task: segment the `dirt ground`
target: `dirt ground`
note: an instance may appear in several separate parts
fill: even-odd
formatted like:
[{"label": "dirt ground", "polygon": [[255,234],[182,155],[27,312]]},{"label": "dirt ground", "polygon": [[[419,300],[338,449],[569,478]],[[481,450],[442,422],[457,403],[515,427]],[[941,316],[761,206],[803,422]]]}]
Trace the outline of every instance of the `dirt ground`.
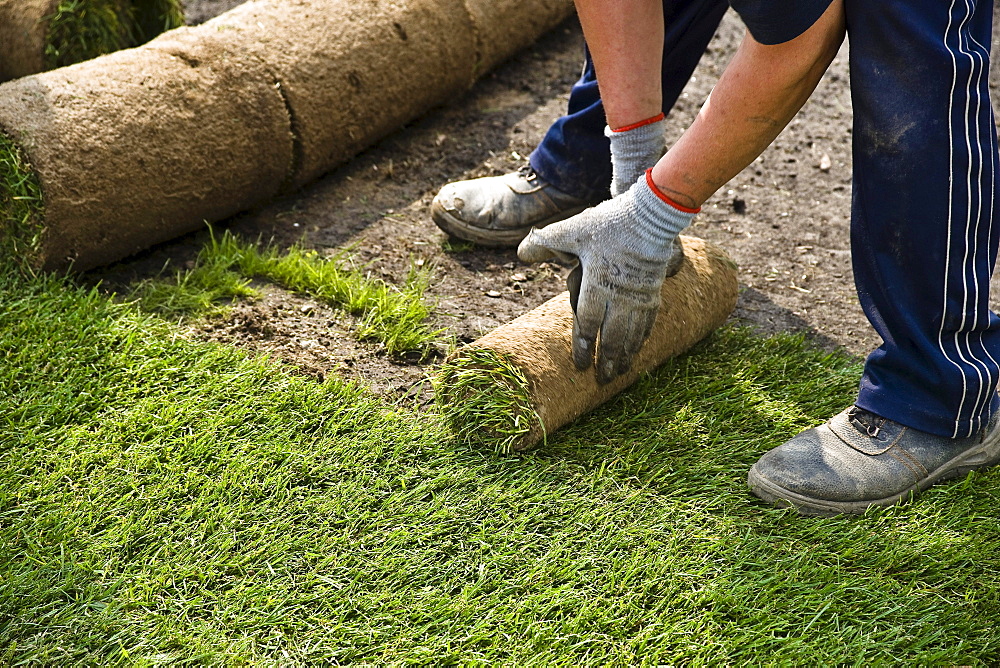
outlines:
[{"label": "dirt ground", "polygon": [[[505,173],[521,166],[550,123],[565,109],[568,90],[579,74],[583,42],[578,23],[571,19],[444,108],[437,108],[297,194],[220,224],[239,234],[334,251],[348,244],[371,273],[393,282],[402,281],[413,261],[435,268],[429,297],[437,302],[435,322],[461,342],[473,340],[563,290],[564,269],[557,265],[524,266],[513,251],[454,250],[429,218],[428,206],[440,186],[452,180]],[[863,355],[879,343],[862,312],[854,292],[848,236],[851,183],[851,105],[846,45],[803,110],[761,157],[711,199],[688,232],[725,247],[740,267],[741,295],[732,320],[751,325],[762,332],[803,331],[821,347]],[[319,378],[332,371],[356,379],[390,398],[429,397],[426,376],[437,360],[404,363],[390,359],[377,345],[357,342],[350,334],[352,319],[315,301],[266,285],[262,300],[236,305],[227,315],[191,327],[194,335],[271,355]],[[744,34],[740,20],[729,12],[669,119],[668,144],[688,126]],[[203,233],[163,245],[128,262],[93,274],[112,288],[126,280],[152,275],[165,265],[182,266],[191,260],[205,237]],[[199,22],[238,4],[240,0],[191,0],[188,4],[189,22]]]}]

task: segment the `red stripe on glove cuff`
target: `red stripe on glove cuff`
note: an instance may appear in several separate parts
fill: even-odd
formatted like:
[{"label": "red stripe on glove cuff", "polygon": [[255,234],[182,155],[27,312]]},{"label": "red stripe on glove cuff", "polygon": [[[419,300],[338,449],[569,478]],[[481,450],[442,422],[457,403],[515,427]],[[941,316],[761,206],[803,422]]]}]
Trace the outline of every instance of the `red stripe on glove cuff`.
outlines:
[{"label": "red stripe on glove cuff", "polygon": [[620,128],[613,128],[611,131],[617,133],[624,132],[657,122],[665,118],[665,114],[662,112],[655,116]]},{"label": "red stripe on glove cuff", "polygon": [[647,184],[654,194],[665,203],[682,212],[693,214],[697,214],[701,211],[701,207],[695,208],[691,208],[680,205],[660,190],[654,182],[652,176],[652,167],[646,171],[646,180]]}]

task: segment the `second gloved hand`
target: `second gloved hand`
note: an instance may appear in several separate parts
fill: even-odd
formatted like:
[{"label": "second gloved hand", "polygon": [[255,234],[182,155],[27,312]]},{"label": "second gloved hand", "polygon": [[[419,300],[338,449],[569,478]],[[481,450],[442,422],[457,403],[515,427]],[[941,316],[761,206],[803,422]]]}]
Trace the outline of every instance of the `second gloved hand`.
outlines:
[{"label": "second gloved hand", "polygon": [[629,371],[635,355],[651,332],[660,305],[660,288],[670,269],[682,259],[675,238],[690,222],[697,210],[681,208],[657,190],[648,171],[627,192],[566,220],[530,232],[517,249],[519,257],[526,262],[538,262],[554,257],[577,262],[568,280],[574,312],[573,355],[575,366],[582,371],[592,365],[598,341],[596,372],[598,382],[604,384]]}]

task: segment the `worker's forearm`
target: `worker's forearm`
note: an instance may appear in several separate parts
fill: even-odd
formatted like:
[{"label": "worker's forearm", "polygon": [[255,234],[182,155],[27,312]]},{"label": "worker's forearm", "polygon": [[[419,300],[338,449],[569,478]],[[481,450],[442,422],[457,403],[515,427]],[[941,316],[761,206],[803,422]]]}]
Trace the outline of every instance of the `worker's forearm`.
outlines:
[{"label": "worker's forearm", "polygon": [[776,137],[809,97],[838,50],[845,33],[843,0],[834,0],[829,9],[807,32],[792,41],[773,46],[766,46],[754,41],[749,32],[693,124],[655,166],[652,174],[654,183],[680,205],[699,208],[713,193],[753,161]]},{"label": "worker's forearm", "polygon": [[661,69],[664,34],[662,1],[658,0],[576,0],[577,11],[595,67],[608,124],[614,130],[654,117],[662,112]]}]

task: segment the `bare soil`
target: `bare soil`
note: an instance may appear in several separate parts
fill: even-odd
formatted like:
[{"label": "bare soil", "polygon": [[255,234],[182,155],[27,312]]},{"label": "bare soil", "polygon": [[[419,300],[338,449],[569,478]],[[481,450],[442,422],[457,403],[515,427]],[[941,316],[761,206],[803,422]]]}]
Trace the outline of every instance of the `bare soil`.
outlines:
[{"label": "bare soil", "polygon": [[[518,262],[515,252],[475,248],[456,251],[429,218],[429,203],[440,187],[451,180],[506,173],[520,167],[552,121],[564,110],[570,86],[579,75],[584,40],[573,18],[448,104],[429,113],[300,192],[220,224],[239,234],[284,245],[297,243],[331,252],[349,246],[358,263],[389,282],[402,282],[414,261],[434,267],[435,277],[428,296],[437,303],[435,323],[460,342],[471,341],[564,290],[564,269],[557,265],[530,266]],[[732,321],[750,325],[765,334],[786,331],[803,332],[819,346],[863,356],[880,342],[861,311],[854,289],[849,246],[852,118],[846,44],[809,102],[774,144],[755,162],[709,201],[688,232],[723,246],[740,266],[741,294]],[[266,285],[261,301],[236,305],[227,315],[189,326],[193,335],[265,353],[319,378],[333,372],[367,385],[390,400],[428,399],[427,374],[441,358],[416,363],[391,359],[377,344],[358,342],[351,334],[352,318],[312,300]],[[743,26],[730,11],[669,118],[668,143],[689,125],[742,38]],[[90,275],[113,290],[130,280],[156,274],[166,264],[179,267],[191,261],[206,236],[199,233],[156,248],[139,257]],[[189,21],[197,22],[240,3],[236,0],[191,0],[188,4]]]}]

